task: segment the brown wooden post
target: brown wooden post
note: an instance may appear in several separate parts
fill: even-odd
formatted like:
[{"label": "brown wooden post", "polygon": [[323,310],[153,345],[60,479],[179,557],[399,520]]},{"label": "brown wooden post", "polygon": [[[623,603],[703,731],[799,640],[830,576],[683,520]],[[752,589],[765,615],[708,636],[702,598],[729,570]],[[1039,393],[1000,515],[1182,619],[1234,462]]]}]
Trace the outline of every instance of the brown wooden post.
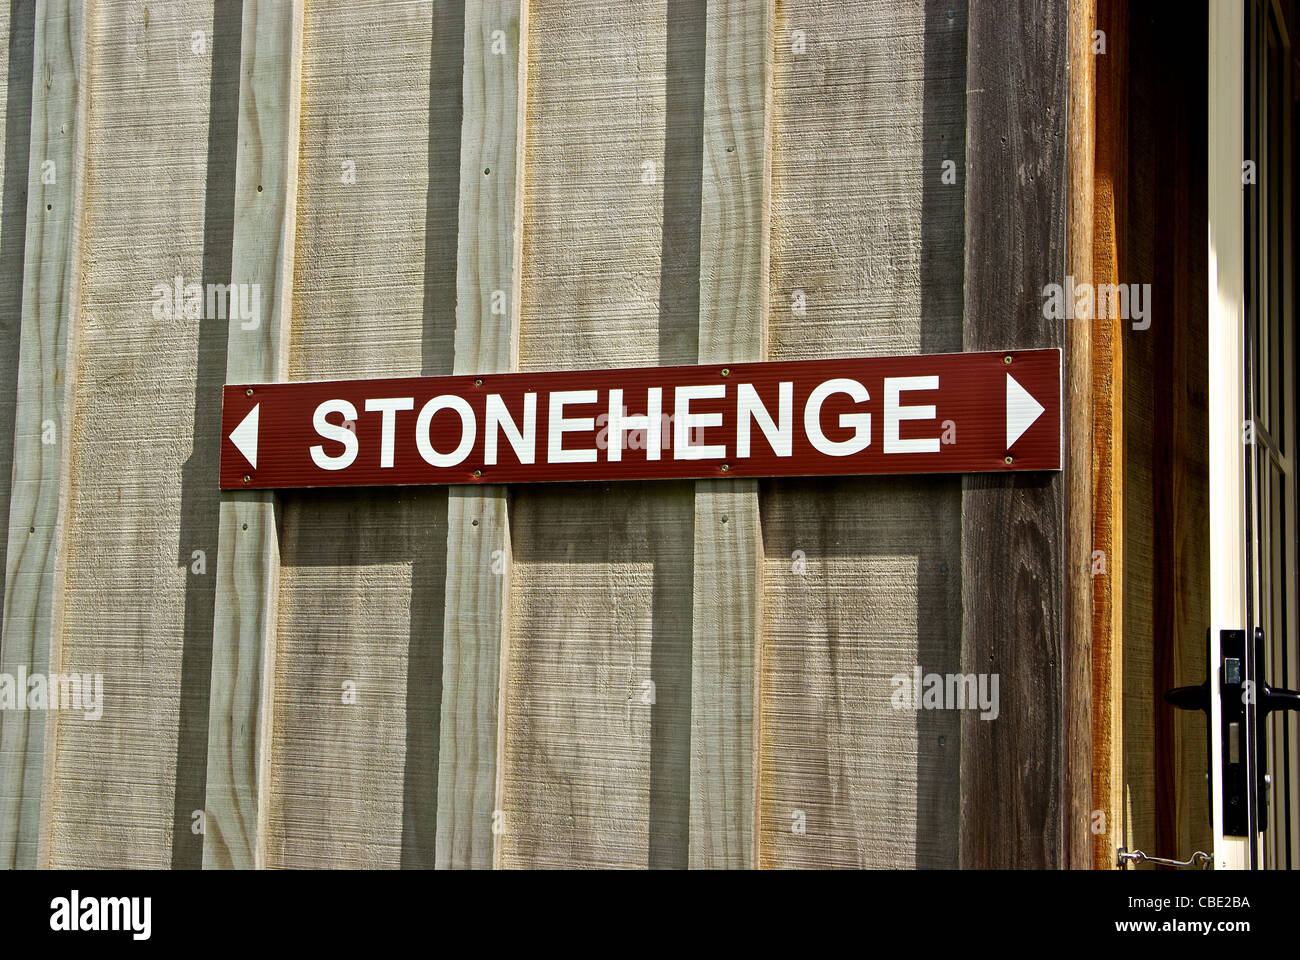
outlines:
[{"label": "brown wooden post", "polygon": [[[1065,672],[1064,755],[1066,796],[1063,867],[1091,866],[1092,782],[1092,597],[1091,564],[1093,537],[1092,437],[1093,421],[1092,317],[1078,316],[1065,322],[1066,469],[1065,548]],[[1093,284],[1095,100],[1096,0],[1072,0],[1070,7],[1070,37],[1068,129],[1068,272],[1075,285]]]},{"label": "brown wooden post", "polygon": [[[1123,321],[1113,309],[1093,322],[1093,551],[1092,585],[1093,689],[1093,805],[1101,815],[1093,836],[1093,865],[1100,869],[1115,868],[1123,808],[1123,659],[1122,655],[1123,593],[1123,386]],[[1105,53],[1096,58],[1093,278],[1098,285],[1123,283],[1127,156],[1127,0],[1098,0],[1096,25],[1105,38]]]}]

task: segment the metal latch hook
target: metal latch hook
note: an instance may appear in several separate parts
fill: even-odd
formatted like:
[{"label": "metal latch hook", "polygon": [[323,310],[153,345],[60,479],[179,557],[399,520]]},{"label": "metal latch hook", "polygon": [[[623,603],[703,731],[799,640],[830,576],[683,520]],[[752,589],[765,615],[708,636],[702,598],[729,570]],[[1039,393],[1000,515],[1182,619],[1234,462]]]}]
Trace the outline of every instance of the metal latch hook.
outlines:
[{"label": "metal latch hook", "polygon": [[1190,867],[1209,870],[1212,864],[1212,859],[1210,855],[1202,851],[1195,851],[1189,860],[1183,861],[1166,858],[1151,856],[1140,850],[1129,852],[1123,847],[1119,847],[1117,853],[1118,866],[1122,867],[1127,862],[1139,863],[1144,862],[1173,867]]}]

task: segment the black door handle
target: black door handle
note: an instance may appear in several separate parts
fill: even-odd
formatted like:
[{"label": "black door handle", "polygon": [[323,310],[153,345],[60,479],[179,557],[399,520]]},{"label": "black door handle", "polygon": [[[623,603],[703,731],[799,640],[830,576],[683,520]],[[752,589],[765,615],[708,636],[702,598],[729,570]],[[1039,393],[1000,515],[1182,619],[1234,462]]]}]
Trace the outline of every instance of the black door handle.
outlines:
[{"label": "black door handle", "polygon": [[1259,698],[1259,707],[1262,714],[1283,710],[1300,710],[1300,692],[1284,689],[1279,689],[1264,685]]},{"label": "black door handle", "polygon": [[1171,705],[1179,709],[1190,710],[1199,710],[1208,714],[1210,707],[1210,694],[1208,681],[1196,686],[1184,686],[1171,689],[1165,693],[1163,699]]},{"label": "black door handle", "polygon": [[[1219,670],[1222,744],[1224,833],[1230,836],[1248,836],[1246,764],[1248,738],[1246,726],[1247,706],[1253,702],[1255,723],[1255,758],[1257,810],[1264,808],[1266,721],[1270,713],[1285,710],[1300,710],[1300,692],[1268,686],[1260,680],[1264,659],[1263,629],[1257,627],[1254,632],[1253,678],[1244,676],[1246,646],[1244,630],[1221,630]],[[1163,695],[1165,702],[1178,709],[1203,711],[1206,715],[1208,745],[1210,741],[1210,681],[1208,677],[1201,685],[1173,688]],[[1207,665],[1210,664],[1209,647],[1210,635],[1207,630]],[[1261,815],[1258,830],[1266,828],[1266,819]]]}]

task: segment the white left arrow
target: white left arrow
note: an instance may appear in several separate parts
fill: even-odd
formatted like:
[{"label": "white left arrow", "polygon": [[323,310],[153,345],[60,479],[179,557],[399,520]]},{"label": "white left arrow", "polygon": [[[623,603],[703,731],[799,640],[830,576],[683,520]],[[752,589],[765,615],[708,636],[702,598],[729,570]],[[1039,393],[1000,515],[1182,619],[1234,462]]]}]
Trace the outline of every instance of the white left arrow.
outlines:
[{"label": "white left arrow", "polygon": [[232,432],[229,436],[230,440],[253,467],[257,468],[257,452],[260,403],[255,405],[246,417]]}]

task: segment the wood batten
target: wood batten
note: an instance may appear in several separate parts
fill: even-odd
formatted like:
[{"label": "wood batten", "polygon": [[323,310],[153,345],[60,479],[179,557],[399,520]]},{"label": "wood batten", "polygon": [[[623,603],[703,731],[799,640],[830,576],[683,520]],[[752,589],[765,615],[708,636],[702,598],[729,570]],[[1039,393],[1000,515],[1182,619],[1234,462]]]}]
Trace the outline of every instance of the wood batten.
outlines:
[{"label": "wood batten", "polygon": [[[501,759],[506,707],[507,619],[511,561],[509,489],[503,485],[449,489],[443,675],[438,780],[436,865],[445,868],[491,868],[499,864],[498,838],[509,825],[509,812],[502,809]],[[466,5],[454,374],[490,374],[517,370],[521,275],[522,182],[528,39],[528,0],[487,0]]]},{"label": "wood batten", "polygon": [[[1078,466],[1067,461],[1067,474],[1028,478],[971,475],[962,479],[962,672],[999,673],[1002,710],[997,722],[981,722],[973,711],[962,718],[960,866],[993,868],[1052,868],[1066,864],[1065,817],[1077,804],[1066,795],[1088,781],[1089,769],[1068,772],[1065,738],[1068,696],[1064,531],[1068,471]],[[1063,326],[1043,320],[1042,290],[1047,283],[1063,283],[1067,273],[1066,114],[1070,29],[1069,6],[1040,0],[973,0],[969,6],[964,350],[1067,346]],[[1069,397],[1066,430],[1076,405]]]},{"label": "wood batten", "polygon": [[[1124,541],[1123,492],[1123,339],[1124,321],[1114,300],[1106,314],[1095,317],[1092,326],[1092,556],[1091,565],[1092,605],[1093,825],[1092,865],[1099,869],[1115,868],[1123,813],[1123,546]],[[1104,44],[1104,52],[1093,57],[1095,68],[1092,266],[1093,283],[1099,286],[1127,282],[1123,274],[1127,192],[1127,113],[1128,0],[1097,0],[1096,27]]]},{"label": "wood batten", "polygon": [[[274,493],[230,493],[221,502],[210,699],[204,867],[245,869],[264,867],[280,562]],[[253,325],[232,313],[228,336],[227,383],[273,382],[285,379],[295,243],[302,49],[303,1],[244,0],[231,283],[258,285],[264,314]]]},{"label": "wood batten", "polygon": [[[88,53],[93,27],[80,0],[44,0],[36,8],[26,233],[19,360],[0,657],[0,672],[12,675],[50,674],[59,672],[64,549],[75,379],[75,347],[80,304],[79,263],[85,171]],[[48,772],[52,769],[55,711],[41,710],[0,710],[0,868],[37,868],[47,863]],[[53,162],[53,183],[42,176]],[[17,693],[26,698],[26,684]]]},{"label": "wood batten", "polygon": [[[757,481],[702,480],[696,483],[695,501],[692,641],[689,866],[699,868],[743,868],[757,865],[757,786],[762,545]],[[701,192],[699,362],[703,364],[764,360],[766,340],[771,164],[770,148],[773,0],[709,0],[704,83],[703,162]]]},{"label": "wood batten", "polygon": [[[1092,435],[1093,423],[1092,325],[1089,316],[1064,320],[1066,421],[1065,454],[1065,672],[1064,749],[1065,785],[1064,866],[1080,867],[1091,862],[1092,678],[1092,599],[1091,562],[1093,543]],[[1068,117],[1068,276],[1067,289],[1093,283],[1095,99],[1096,51],[1096,0],[1072,0],[1070,6],[1070,51]]]}]

